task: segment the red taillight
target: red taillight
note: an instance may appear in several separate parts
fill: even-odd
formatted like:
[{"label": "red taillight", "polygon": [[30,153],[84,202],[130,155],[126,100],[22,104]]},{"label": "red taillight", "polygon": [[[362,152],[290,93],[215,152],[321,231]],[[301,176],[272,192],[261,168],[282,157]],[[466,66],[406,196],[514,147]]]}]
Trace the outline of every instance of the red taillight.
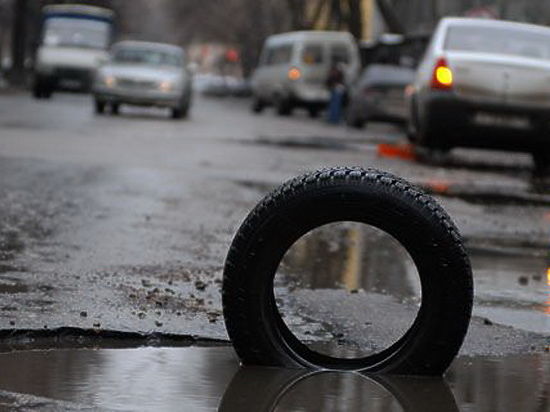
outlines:
[{"label": "red taillight", "polygon": [[446,90],[450,90],[453,86],[454,79],[453,78],[453,73],[450,67],[449,67],[445,58],[439,58],[435,65],[432,76],[431,86],[433,89]]}]

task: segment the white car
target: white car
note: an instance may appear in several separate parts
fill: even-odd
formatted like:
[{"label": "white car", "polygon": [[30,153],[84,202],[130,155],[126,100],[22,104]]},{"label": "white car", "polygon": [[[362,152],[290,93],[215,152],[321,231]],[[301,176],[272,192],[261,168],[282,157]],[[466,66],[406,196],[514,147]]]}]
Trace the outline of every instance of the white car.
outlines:
[{"label": "white car", "polygon": [[437,27],[425,55],[419,66],[414,85],[409,91],[410,112],[409,133],[412,140],[429,149],[447,150],[459,146],[521,151],[531,153],[538,169],[550,166],[550,28],[513,22],[464,18],[444,18]]},{"label": "white car", "polygon": [[360,65],[358,48],[354,39],[350,33],[329,31],[300,31],[274,35],[270,36],[265,42],[259,64],[252,77],[251,83],[253,96],[253,112],[261,112],[265,106],[274,105],[279,115],[289,115],[295,107],[306,107],[312,116],[316,115],[320,109],[325,108],[329,100],[329,92],[326,86],[326,82],[330,68],[334,64],[339,63],[345,66],[345,78],[348,83],[353,82],[359,73]]},{"label": "white car", "polygon": [[113,114],[118,114],[120,104],[164,107],[169,108],[173,118],[185,117],[190,109],[192,92],[192,75],[186,64],[184,51],[179,47],[167,44],[135,41],[124,41],[116,44],[112,47],[110,62],[99,69],[97,73],[93,89],[96,113],[102,114],[108,104]]}]

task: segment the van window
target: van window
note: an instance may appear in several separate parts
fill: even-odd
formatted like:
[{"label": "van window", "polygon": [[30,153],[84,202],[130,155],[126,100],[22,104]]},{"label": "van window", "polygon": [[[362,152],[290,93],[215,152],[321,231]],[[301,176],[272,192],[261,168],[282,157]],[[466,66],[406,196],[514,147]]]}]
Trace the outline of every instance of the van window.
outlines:
[{"label": "van window", "polygon": [[305,46],[302,54],[302,59],[303,63],[312,65],[315,64],[321,64],[323,61],[323,46],[318,44],[311,44]]},{"label": "van window", "polygon": [[349,51],[347,45],[341,44],[335,44],[337,45],[332,45],[330,53],[331,59],[331,63],[334,64],[341,63],[348,64],[350,60]]},{"label": "van window", "polygon": [[292,45],[282,45],[280,46],[271,47],[266,50],[266,56],[264,62],[265,65],[275,65],[288,63],[291,61],[292,51]]}]

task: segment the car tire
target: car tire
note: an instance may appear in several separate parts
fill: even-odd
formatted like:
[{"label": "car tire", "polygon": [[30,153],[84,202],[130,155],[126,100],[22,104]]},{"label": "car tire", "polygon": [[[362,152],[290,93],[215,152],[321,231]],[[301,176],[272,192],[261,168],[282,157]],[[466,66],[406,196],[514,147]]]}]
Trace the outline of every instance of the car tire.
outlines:
[{"label": "car tire", "polygon": [[292,114],[293,108],[292,104],[289,99],[282,97],[278,97],[275,101],[275,105],[276,111],[279,116],[289,116]]},{"label": "car tire", "polygon": [[550,147],[545,148],[541,148],[541,150],[533,152],[532,155],[534,166],[534,173],[537,175],[550,175]]},{"label": "car tire", "polygon": [[405,133],[407,138],[409,142],[414,143],[418,143],[418,120],[417,109],[415,103],[415,99],[412,100],[410,114],[405,124]]},{"label": "car tire", "polygon": [[[383,373],[423,375],[440,375],[445,371],[460,348],[467,330],[471,314],[473,294],[471,267],[458,231],[448,215],[434,200],[398,177],[374,169],[346,168],[323,169],[291,180],[265,198],[248,216],[237,232],[230,248],[224,268],[222,302],[227,331],[243,364],[290,367],[305,367]],[[313,352],[296,338],[284,323],[275,303],[273,280],[280,262],[286,252],[298,238],[317,227],[339,221],[354,221],[369,224],[387,232],[403,245],[415,262],[422,284],[422,304],[414,323],[401,339],[385,350],[374,355],[358,359],[340,359]]]},{"label": "car tire", "polygon": [[118,115],[120,112],[120,104],[118,103],[111,103],[111,111],[112,115]]},{"label": "car tire", "polygon": [[103,114],[105,111],[105,102],[97,99],[94,101],[94,105],[95,113],[98,114]]},{"label": "car tire", "polygon": [[310,118],[317,118],[319,117],[320,109],[317,107],[309,107],[308,109],[308,113]]},{"label": "car tire", "polygon": [[258,114],[262,113],[265,108],[265,103],[262,99],[258,97],[254,97],[252,102],[251,109],[252,112]]},{"label": "car tire", "polygon": [[43,95],[42,88],[38,85],[34,85],[32,91],[33,97],[36,99],[42,99]]},{"label": "car tire", "polygon": [[350,127],[358,129],[362,129],[364,128],[366,123],[364,120],[360,119],[355,116],[351,114],[348,116],[350,117],[346,117],[346,124]]}]

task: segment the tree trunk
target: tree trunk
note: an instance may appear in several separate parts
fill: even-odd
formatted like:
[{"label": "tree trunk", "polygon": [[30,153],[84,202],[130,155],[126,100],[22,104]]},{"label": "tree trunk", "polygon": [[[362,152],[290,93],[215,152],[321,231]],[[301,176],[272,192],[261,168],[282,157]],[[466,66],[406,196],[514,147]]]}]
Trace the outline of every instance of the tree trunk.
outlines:
[{"label": "tree trunk", "polygon": [[348,20],[348,24],[349,30],[356,39],[360,40],[363,36],[363,31],[362,4],[362,0],[348,0],[349,12]]},{"label": "tree trunk", "polygon": [[398,17],[395,12],[393,8],[387,0],[376,0],[376,3],[380,12],[381,13],[388,28],[390,32],[400,34],[405,34],[405,29],[402,22]]},{"label": "tree trunk", "polygon": [[11,54],[12,58],[11,79],[12,83],[17,84],[23,84],[25,75],[24,70],[25,70],[26,46],[26,39],[27,35],[26,28],[26,22],[27,0],[15,0],[14,5],[14,20],[12,36],[12,47]]}]

